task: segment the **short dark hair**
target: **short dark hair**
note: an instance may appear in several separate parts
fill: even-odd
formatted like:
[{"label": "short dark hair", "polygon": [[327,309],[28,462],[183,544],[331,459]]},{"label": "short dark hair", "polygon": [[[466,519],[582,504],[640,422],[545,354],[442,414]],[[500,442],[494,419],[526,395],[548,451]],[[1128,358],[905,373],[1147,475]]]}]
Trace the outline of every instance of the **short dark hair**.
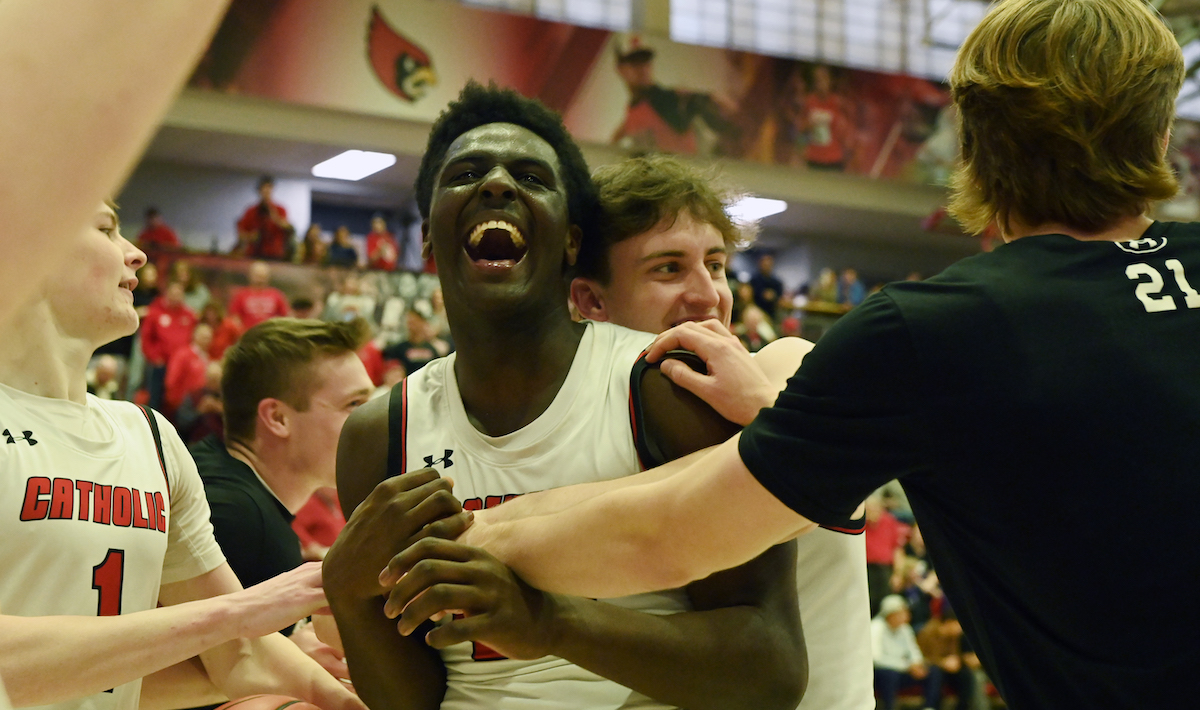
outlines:
[{"label": "short dark hair", "polygon": [[291,318],[272,318],[251,328],[225,353],[221,387],[224,402],[225,438],[228,442],[251,443],[254,438],[258,406],[263,399],[272,398],[284,401],[298,411],[305,411],[317,383],[312,376],[312,367],[321,359],[356,352],[370,338],[370,326],[363,320],[332,322]]},{"label": "short dark hair", "polygon": [[147,219],[158,216],[160,215],[160,211],[155,207],[148,207],[145,213],[145,216]]},{"label": "short dark hair", "polygon": [[271,175],[262,175],[259,179],[257,183],[257,187],[259,190],[263,186],[269,184],[273,186],[275,183],[275,178]]},{"label": "short dark hair", "polygon": [[729,253],[753,240],[754,230],[750,225],[733,222],[725,210],[736,198],[736,192],[722,185],[716,177],[673,156],[653,154],[628,159],[598,168],[593,176],[599,195],[600,210],[596,237],[583,242],[574,274],[606,284],[611,280],[609,253],[614,244],[647,232],[668,219],[671,223],[685,210],[698,222],[710,224],[720,233]]},{"label": "short dark hair", "polygon": [[583,230],[586,236],[591,229],[597,209],[595,188],[591,181],[588,167],[577,145],[566,129],[559,115],[539,101],[525,97],[510,89],[500,89],[493,83],[486,87],[470,80],[455,101],[450,103],[433,125],[415,184],[416,198],[421,218],[428,219],[436,175],[452,142],[461,135],[479,126],[495,123],[510,123],[526,128],[546,141],[556,153],[566,189],[570,222]]}]

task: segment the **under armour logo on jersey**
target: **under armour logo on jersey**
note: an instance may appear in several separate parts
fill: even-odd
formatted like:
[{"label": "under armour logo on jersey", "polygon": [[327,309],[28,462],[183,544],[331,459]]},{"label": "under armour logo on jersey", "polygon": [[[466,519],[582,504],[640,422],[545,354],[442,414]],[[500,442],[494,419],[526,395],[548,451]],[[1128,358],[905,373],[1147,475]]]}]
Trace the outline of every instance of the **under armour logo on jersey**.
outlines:
[{"label": "under armour logo on jersey", "polygon": [[26,441],[30,446],[38,444],[37,440],[33,439],[33,432],[26,430],[21,432],[23,436],[19,437],[15,437],[8,429],[4,429],[2,434],[6,439],[7,444],[14,444],[18,441]]},{"label": "under armour logo on jersey", "polygon": [[424,457],[425,466],[430,468],[439,463],[442,463],[444,469],[450,468],[453,464],[451,457],[454,451],[448,449],[444,451],[444,455],[441,459],[434,460],[433,456],[429,455]]},{"label": "under armour logo on jersey", "polygon": [[1120,249],[1129,253],[1140,254],[1155,252],[1161,249],[1166,245],[1167,241],[1165,237],[1160,238],[1144,237],[1145,238],[1127,242],[1117,242],[1116,245]]}]

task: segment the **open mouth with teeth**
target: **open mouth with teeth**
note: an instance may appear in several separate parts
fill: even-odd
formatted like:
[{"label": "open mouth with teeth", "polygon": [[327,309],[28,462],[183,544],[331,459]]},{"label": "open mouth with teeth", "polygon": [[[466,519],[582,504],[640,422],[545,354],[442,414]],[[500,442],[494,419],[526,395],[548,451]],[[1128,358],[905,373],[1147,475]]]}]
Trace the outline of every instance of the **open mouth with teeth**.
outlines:
[{"label": "open mouth with teeth", "polygon": [[500,220],[492,220],[475,226],[469,236],[466,251],[469,257],[474,261],[497,266],[513,266],[524,257],[527,251],[526,241],[520,230],[511,223]]}]

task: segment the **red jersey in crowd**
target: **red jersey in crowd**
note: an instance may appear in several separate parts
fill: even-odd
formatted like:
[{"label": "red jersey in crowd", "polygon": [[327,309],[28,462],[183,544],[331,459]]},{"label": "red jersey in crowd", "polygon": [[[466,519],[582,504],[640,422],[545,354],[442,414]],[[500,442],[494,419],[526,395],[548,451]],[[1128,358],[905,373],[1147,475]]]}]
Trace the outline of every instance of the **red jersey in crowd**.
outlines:
[{"label": "red jersey in crowd", "polygon": [[251,233],[258,236],[246,247],[246,256],[257,258],[282,259],[286,257],[287,245],[291,231],[280,225],[279,220],[286,223],[287,213],[283,206],[272,202],[265,205],[260,202],[248,208],[236,225],[239,233]]},{"label": "red jersey in crowd", "polygon": [[864,532],[867,564],[893,565],[895,551],[905,543],[909,527],[898,520],[887,511],[882,511],[876,522],[866,521]]},{"label": "red jersey in crowd", "polygon": [[234,318],[225,317],[214,331],[212,341],[208,349],[208,354],[211,360],[220,360],[227,349],[239,340],[243,332]]},{"label": "red jersey in crowd", "polygon": [[176,351],[182,348],[189,348],[194,327],[197,321],[196,315],[183,303],[169,304],[164,296],[160,296],[151,303],[146,317],[143,322],[141,340],[144,355],[150,364],[158,366],[165,366]]},{"label": "red jersey in crowd", "polygon": [[398,263],[399,251],[398,244],[395,237],[389,232],[378,232],[372,231],[367,236],[368,268],[389,271],[394,271]]},{"label": "red jersey in crowd", "polygon": [[368,341],[357,353],[365,368],[373,384],[377,387],[382,385],[384,374],[386,369],[383,355],[379,347],[372,341]]},{"label": "red jersey in crowd", "polygon": [[204,389],[206,382],[206,370],[210,361],[207,353],[193,344],[175,351],[168,360],[165,382],[165,401],[170,412],[176,410],[189,394]]},{"label": "red jersey in crowd", "polygon": [[176,249],[180,247],[180,241],[175,231],[164,223],[153,226],[147,226],[137,237],[137,245],[141,248],[157,248]]},{"label": "red jersey in crowd", "polygon": [[290,312],[290,306],[284,294],[276,288],[268,286],[260,287],[248,286],[240,289],[235,293],[229,307],[229,314],[239,319],[244,331],[270,318],[288,316]]}]

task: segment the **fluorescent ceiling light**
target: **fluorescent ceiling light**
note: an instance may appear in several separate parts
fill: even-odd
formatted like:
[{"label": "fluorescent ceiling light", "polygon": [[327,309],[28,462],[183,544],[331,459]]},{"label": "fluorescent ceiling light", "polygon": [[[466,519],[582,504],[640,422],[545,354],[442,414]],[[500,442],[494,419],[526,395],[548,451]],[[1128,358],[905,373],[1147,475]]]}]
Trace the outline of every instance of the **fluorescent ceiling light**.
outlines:
[{"label": "fluorescent ceiling light", "polygon": [[740,222],[753,222],[769,216],[783,212],[787,209],[787,203],[781,200],[746,196],[729,206],[727,212],[732,220]]},{"label": "fluorescent ceiling light", "polygon": [[348,150],[313,167],[312,174],[317,177],[356,181],[396,164],[396,158],[393,154],[356,150]]}]

